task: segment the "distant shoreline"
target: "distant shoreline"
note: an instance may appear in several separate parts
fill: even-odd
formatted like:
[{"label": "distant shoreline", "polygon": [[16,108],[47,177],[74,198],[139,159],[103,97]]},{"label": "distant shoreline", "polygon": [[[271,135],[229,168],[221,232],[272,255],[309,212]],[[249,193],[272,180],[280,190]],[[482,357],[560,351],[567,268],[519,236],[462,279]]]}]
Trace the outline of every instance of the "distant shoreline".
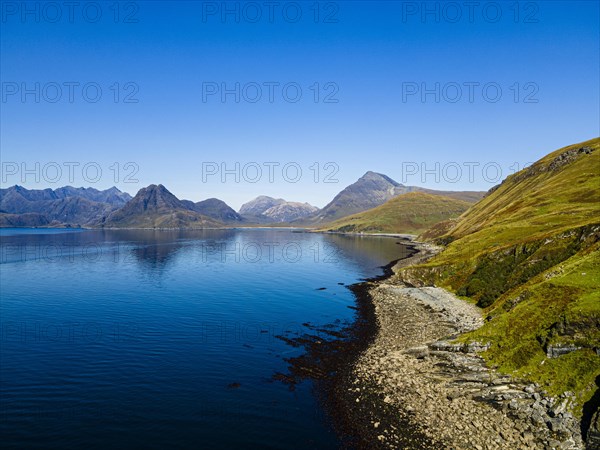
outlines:
[{"label": "distant shoreline", "polygon": [[405,233],[369,232],[353,232],[331,231],[325,231],[309,227],[284,225],[278,226],[274,224],[268,225],[258,225],[211,227],[131,227],[90,227],[82,226],[78,227],[72,226],[42,226],[26,227],[4,226],[0,226],[0,229],[62,229],[85,230],[182,230],[180,231],[191,230],[195,231],[202,230],[206,230],[259,229],[276,229],[295,230],[323,234],[329,234],[355,236],[376,237],[390,237],[413,241],[417,238],[417,235]]},{"label": "distant shoreline", "polygon": [[390,237],[403,239],[407,240],[411,242],[416,242],[417,235],[412,234],[398,233],[377,233],[355,232],[327,231],[312,230],[310,231],[324,234],[328,234],[345,235],[354,236],[377,237]]},{"label": "distant shoreline", "polygon": [[298,227],[291,227],[283,226],[279,227],[275,226],[230,226],[232,227],[227,226],[223,227],[201,227],[197,228],[189,227],[182,228],[178,227],[105,227],[83,228],[81,229],[96,230],[154,230],[159,231],[166,230],[171,231],[175,230],[182,231],[191,231],[214,230],[235,230],[239,229],[242,230],[246,229],[250,230],[253,229],[269,229],[292,230],[307,230],[306,228]]}]

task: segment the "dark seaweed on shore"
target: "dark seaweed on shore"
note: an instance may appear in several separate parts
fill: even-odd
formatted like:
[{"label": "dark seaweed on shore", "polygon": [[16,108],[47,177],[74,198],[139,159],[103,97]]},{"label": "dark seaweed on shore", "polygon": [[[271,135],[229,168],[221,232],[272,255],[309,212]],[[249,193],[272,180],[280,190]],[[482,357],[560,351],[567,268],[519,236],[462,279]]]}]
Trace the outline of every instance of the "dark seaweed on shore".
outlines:
[{"label": "dark seaweed on shore", "polygon": [[[383,417],[395,426],[402,425],[392,411],[381,398],[374,398],[357,404],[351,391],[353,384],[352,369],[360,354],[367,349],[377,334],[378,328],[374,307],[369,291],[373,284],[386,279],[393,275],[392,267],[401,259],[398,259],[382,267],[383,274],[346,287],[352,291],[356,298],[354,322],[337,325],[332,324],[318,327],[310,324],[303,324],[307,329],[306,333],[294,336],[275,336],[295,348],[303,348],[301,355],[284,359],[288,365],[286,373],[276,372],[272,378],[289,386],[290,390],[294,390],[297,384],[310,379],[314,384],[315,393],[321,404],[332,427],[341,439],[341,448],[364,449],[381,448],[382,444],[377,439],[373,429],[371,418],[376,409],[378,417]],[[404,442],[418,446],[427,440],[410,432],[407,428],[401,431]],[[414,246],[406,244],[407,254],[403,259],[410,258],[418,252]]]}]

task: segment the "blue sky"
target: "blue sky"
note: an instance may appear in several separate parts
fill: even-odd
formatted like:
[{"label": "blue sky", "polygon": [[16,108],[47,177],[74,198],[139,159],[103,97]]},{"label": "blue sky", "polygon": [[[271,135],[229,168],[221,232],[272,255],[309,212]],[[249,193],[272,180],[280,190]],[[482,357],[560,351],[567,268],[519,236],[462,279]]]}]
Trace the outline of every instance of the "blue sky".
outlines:
[{"label": "blue sky", "polygon": [[[70,12],[62,3],[42,2],[14,2],[2,1],[0,76],[2,82],[1,129],[2,188],[18,183],[30,188],[56,187],[68,184],[106,188],[114,185],[133,194],[149,183],[162,183],[180,198],[196,200],[219,197],[236,208],[257,195],[269,195],[323,206],[338,192],[368,170],[379,171],[405,184],[456,190],[486,190],[513,171],[555,149],[600,135],[599,61],[600,49],[600,13],[597,1],[482,2],[470,12],[464,2],[318,2],[302,2],[281,2],[271,12],[264,2],[224,2],[231,13],[223,16],[223,2],[118,2],[82,2]],[[230,172],[222,182],[222,163],[234,172],[239,162],[239,183]],[[234,92],[239,83],[239,103],[233,93],[221,96],[222,87]],[[219,174],[210,175],[206,169],[218,167]],[[39,181],[35,180],[36,163],[40,163]],[[98,86],[103,94],[94,103]],[[22,164],[34,172],[24,175]],[[294,102],[299,87],[303,96]]]}]

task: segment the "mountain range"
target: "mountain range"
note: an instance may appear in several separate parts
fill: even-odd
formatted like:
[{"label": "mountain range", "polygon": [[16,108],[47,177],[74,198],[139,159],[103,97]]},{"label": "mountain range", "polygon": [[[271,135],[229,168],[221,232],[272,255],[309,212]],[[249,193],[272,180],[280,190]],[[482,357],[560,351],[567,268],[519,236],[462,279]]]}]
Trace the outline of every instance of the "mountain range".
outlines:
[{"label": "mountain range", "polygon": [[29,190],[19,186],[14,186],[6,189],[0,189],[0,226],[62,226],[66,225],[85,226],[91,226],[100,218],[107,215],[125,205],[132,198],[129,194],[122,192],[115,187],[102,191],[91,188],[76,188],[69,186],[56,189]]},{"label": "mountain range", "polygon": [[345,188],[321,210],[313,205],[265,196],[260,196],[242,206],[238,213],[221,200],[213,198],[198,202],[178,199],[162,185],[151,185],[140,190],[134,198],[115,187],[102,191],[91,188],[77,188],[69,186],[57,189],[31,190],[16,186],[0,190],[0,226],[6,227],[69,226],[97,227],[184,228],[214,227],[261,224],[288,224],[296,226],[319,226],[341,218],[377,207],[398,196],[413,192],[421,192],[469,202],[474,202],[483,197],[484,192],[468,191],[464,192],[438,191],[403,185],[385,175],[369,171],[354,183]]}]

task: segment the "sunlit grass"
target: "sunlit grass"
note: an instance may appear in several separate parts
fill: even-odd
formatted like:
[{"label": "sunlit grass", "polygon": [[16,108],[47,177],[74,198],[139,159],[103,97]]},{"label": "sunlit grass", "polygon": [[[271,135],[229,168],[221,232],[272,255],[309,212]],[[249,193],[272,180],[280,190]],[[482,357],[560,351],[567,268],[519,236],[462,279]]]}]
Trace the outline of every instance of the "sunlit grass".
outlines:
[{"label": "sunlit grass", "polygon": [[[600,374],[600,358],[593,349],[600,346],[600,138],[554,151],[529,168],[511,176],[493,192],[463,214],[454,224],[438,226],[423,236],[447,245],[445,250],[425,264],[411,269],[411,276],[419,275],[424,281],[445,287],[484,308],[484,315],[491,319],[479,330],[463,336],[460,340],[489,342],[493,345],[483,356],[500,371],[541,383],[551,394],[559,394],[567,390],[575,391],[578,403],[573,411],[580,415],[582,404],[591,397],[595,389],[594,379]],[[554,358],[547,358],[545,349],[551,344],[574,345],[582,349]],[[563,153],[586,146],[591,152],[578,153],[574,159],[565,161]]]}]

